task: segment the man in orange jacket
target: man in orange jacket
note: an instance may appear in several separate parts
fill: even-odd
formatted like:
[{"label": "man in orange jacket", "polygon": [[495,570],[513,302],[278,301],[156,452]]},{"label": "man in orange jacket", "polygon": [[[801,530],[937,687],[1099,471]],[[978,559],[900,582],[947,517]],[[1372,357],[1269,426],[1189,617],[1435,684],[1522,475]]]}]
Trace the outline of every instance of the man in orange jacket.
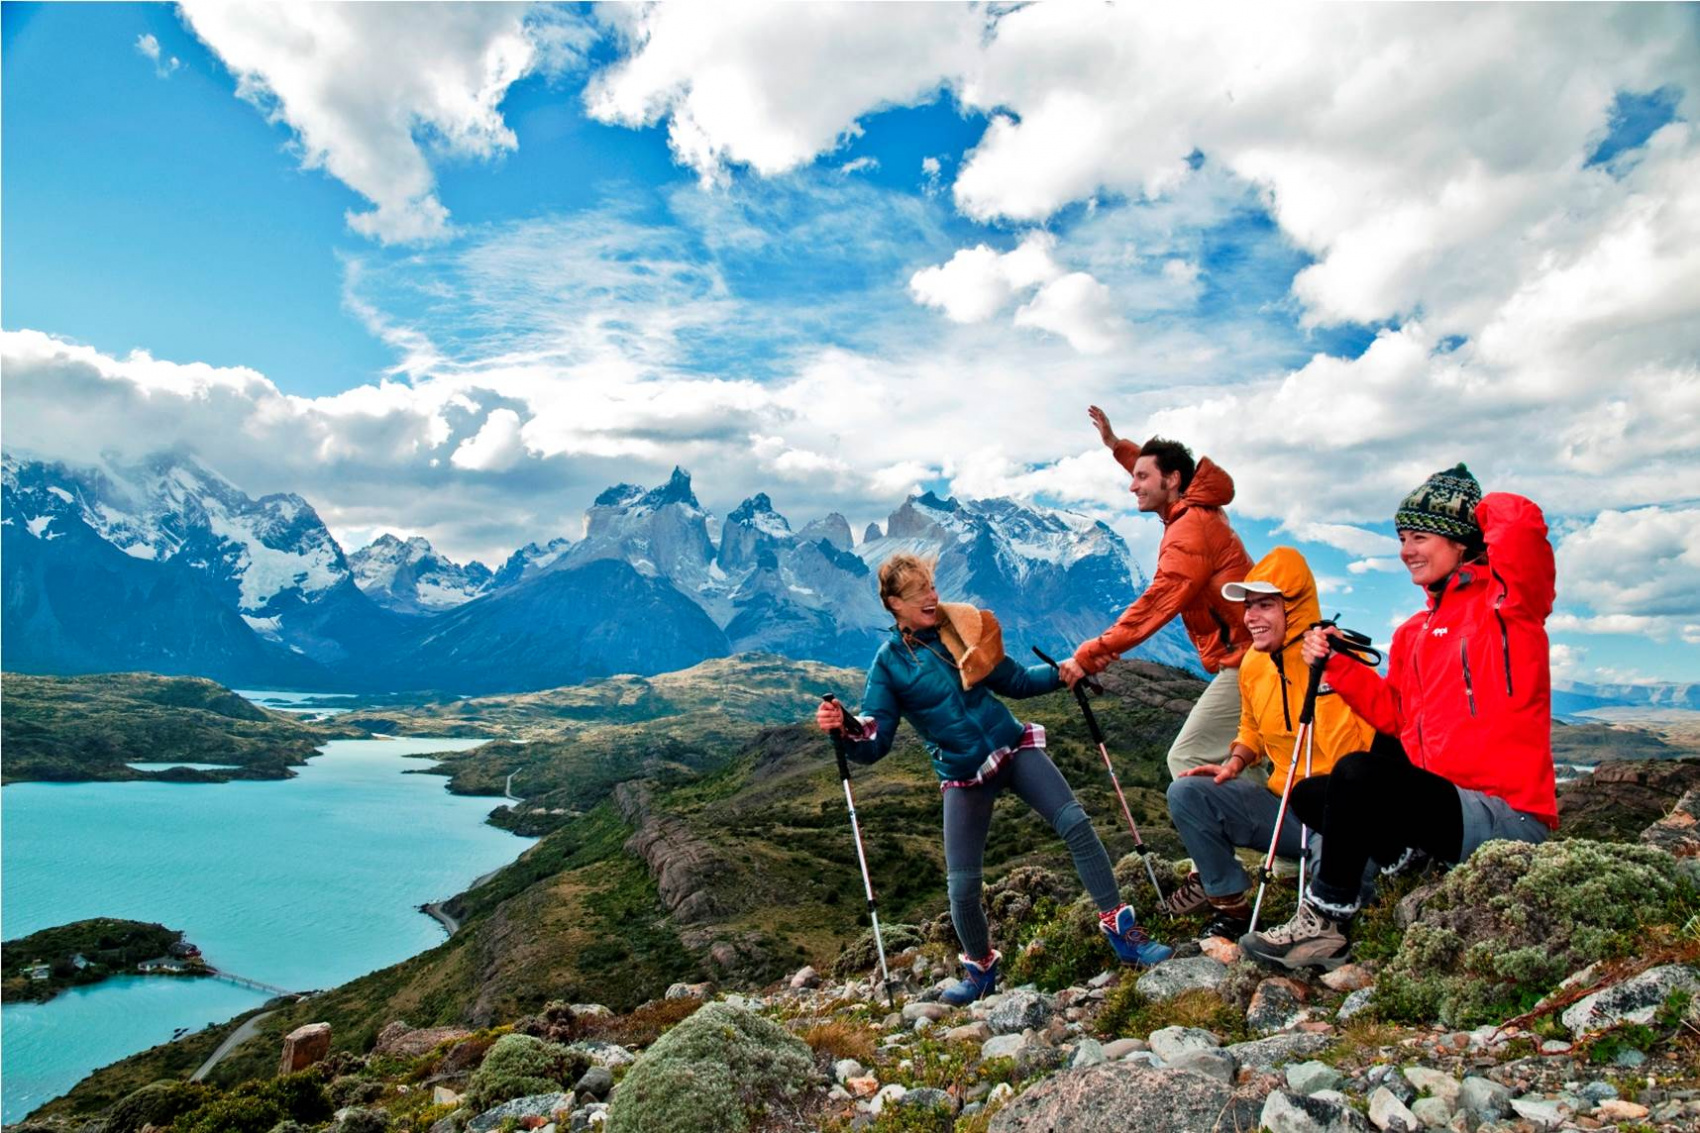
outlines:
[{"label": "man in orange jacket", "polygon": [[1155,513],[1165,525],[1155,574],[1145,592],[1105,632],[1081,645],[1061,666],[1061,676],[1071,686],[1083,676],[1103,670],[1112,660],[1143,642],[1179,614],[1206,671],[1213,676],[1168,752],[1170,775],[1179,777],[1193,767],[1224,762],[1237,733],[1240,717],[1238,668],[1250,642],[1239,605],[1223,597],[1222,586],[1244,580],[1253,563],[1223,510],[1234,497],[1233,479],[1206,456],[1195,464],[1191,452],[1180,443],[1155,436],[1142,445],[1117,437],[1101,408],[1092,405],[1088,412],[1104,443],[1133,478],[1130,488],[1142,512]]}]

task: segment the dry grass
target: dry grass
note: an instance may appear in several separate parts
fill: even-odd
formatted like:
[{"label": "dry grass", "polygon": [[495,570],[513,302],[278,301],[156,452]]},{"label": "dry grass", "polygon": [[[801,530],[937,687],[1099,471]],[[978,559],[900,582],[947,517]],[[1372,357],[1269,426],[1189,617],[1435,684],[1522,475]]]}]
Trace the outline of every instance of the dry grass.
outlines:
[{"label": "dry grass", "polygon": [[833,1061],[849,1058],[866,1065],[871,1064],[876,1054],[875,1032],[869,1025],[848,1021],[832,1020],[811,1025],[799,1032],[799,1037],[818,1054],[829,1056]]},{"label": "dry grass", "polygon": [[586,1036],[623,1045],[646,1048],[675,1025],[691,1015],[703,1005],[701,1001],[689,998],[651,1001],[624,1015],[587,1020],[585,1030]]}]

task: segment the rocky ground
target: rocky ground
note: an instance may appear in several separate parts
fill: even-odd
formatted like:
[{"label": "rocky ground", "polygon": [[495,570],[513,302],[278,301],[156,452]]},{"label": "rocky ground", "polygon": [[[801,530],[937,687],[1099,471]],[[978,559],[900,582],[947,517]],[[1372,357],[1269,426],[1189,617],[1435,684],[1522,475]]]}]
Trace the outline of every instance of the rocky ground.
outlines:
[{"label": "rocky ground", "polygon": [[[1391,883],[1382,908],[1359,921],[1363,959],[1322,976],[1273,974],[1243,959],[1231,942],[1212,938],[1147,971],[1104,970],[1089,908],[1047,915],[1046,894],[1067,886],[1041,869],[1017,870],[988,890],[1000,939],[1013,939],[1016,922],[1043,925],[1004,965],[1017,985],[965,1008],[947,1008],[937,998],[954,977],[941,921],[889,929],[891,984],[874,979],[871,935],[848,946],[829,975],[806,967],[781,984],[748,994],[683,983],[626,1015],[592,1004],[554,1004],[540,1014],[484,1030],[387,1026],[368,1054],[330,1053],[329,1027],[304,1028],[287,1043],[279,1077],[222,1091],[178,1082],[149,1085],[95,1117],[50,1119],[19,1130],[301,1133],[476,1133],[509,1129],[641,1131],[948,1130],[954,1133],[1132,1129],[1164,1133],[1450,1130],[1456,1133],[1523,1133],[1614,1128],[1642,1133],[1700,1129],[1700,918],[1694,857],[1677,857],[1653,844],[1693,825],[1691,807],[1680,807],[1639,845],[1559,841],[1539,848],[1493,843],[1458,870]],[[1092,976],[1060,981],[1075,956]]]}]

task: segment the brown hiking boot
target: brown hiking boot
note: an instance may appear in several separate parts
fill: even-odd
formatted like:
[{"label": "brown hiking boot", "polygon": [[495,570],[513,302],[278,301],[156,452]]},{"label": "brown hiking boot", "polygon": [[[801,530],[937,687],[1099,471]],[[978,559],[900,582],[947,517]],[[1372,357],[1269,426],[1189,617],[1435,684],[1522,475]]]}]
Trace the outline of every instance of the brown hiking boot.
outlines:
[{"label": "brown hiking boot", "polygon": [[1187,879],[1169,895],[1166,902],[1169,913],[1177,917],[1203,910],[1210,902],[1198,873],[1195,871],[1188,874]]},{"label": "brown hiking boot", "polygon": [[1238,941],[1243,954],[1267,966],[1278,966],[1294,971],[1306,968],[1332,970],[1347,962],[1351,946],[1342,927],[1306,901],[1301,903],[1295,916],[1287,923],[1259,933],[1248,933]]}]

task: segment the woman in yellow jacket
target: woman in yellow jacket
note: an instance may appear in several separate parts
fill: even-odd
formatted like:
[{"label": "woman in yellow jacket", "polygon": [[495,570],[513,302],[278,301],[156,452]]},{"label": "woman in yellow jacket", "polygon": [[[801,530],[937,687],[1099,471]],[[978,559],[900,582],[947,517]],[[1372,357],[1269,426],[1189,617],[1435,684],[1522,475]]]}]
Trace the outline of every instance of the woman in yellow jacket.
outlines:
[{"label": "woman in yellow jacket", "polygon": [[[1322,618],[1313,575],[1301,554],[1290,547],[1277,547],[1254,566],[1243,581],[1222,586],[1223,597],[1243,605],[1243,621],[1253,643],[1240,668],[1241,711],[1238,732],[1223,763],[1193,767],[1174,780],[1167,792],[1171,816],[1194,861],[1198,873],[1176,897],[1182,905],[1200,889],[1216,913],[1203,935],[1236,939],[1250,928],[1249,879],[1234,852],[1238,846],[1266,850],[1273,834],[1282,792],[1302,753],[1296,752],[1296,735],[1309,675],[1301,654],[1304,632]],[[1340,756],[1368,749],[1375,733],[1324,684],[1317,698],[1310,775],[1325,775]],[[1284,857],[1300,856],[1300,824],[1290,809],[1281,827],[1278,851]],[[1271,769],[1266,782],[1242,776],[1244,771],[1267,760]]]}]

